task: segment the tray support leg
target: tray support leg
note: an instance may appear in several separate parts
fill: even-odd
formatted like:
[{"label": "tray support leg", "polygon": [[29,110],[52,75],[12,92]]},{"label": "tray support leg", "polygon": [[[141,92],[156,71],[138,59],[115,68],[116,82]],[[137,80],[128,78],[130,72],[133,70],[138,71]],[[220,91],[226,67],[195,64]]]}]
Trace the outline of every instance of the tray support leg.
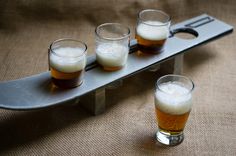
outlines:
[{"label": "tray support leg", "polygon": [[[104,87],[102,87],[86,95],[81,97],[80,99],[80,103],[87,109],[95,115],[97,115],[101,114],[105,111],[106,105],[106,100],[105,94],[106,88]],[[175,55],[174,62],[174,72],[172,73],[180,75],[183,73],[183,64],[184,54],[180,54],[176,56]],[[159,69],[160,67],[160,65],[158,64],[153,66],[149,69],[151,71],[155,71]]]},{"label": "tray support leg", "polygon": [[184,54],[180,54],[176,56],[175,55],[174,62],[174,72],[172,73],[179,75],[181,75],[183,72],[183,66]]},{"label": "tray support leg", "polygon": [[81,97],[80,100],[80,102],[82,105],[84,107],[91,112],[93,113],[91,114],[97,115],[102,114],[105,110],[105,105],[106,107],[105,100],[106,102],[105,97],[105,87],[101,87],[103,88],[100,88],[86,95]]}]

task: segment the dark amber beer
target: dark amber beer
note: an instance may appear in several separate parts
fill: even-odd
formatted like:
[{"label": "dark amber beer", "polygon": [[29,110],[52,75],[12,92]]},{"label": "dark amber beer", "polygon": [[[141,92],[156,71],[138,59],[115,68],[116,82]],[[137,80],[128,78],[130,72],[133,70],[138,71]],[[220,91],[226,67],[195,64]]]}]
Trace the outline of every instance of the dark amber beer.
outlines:
[{"label": "dark amber beer", "polygon": [[[49,64],[52,78],[52,82],[57,86],[63,88],[72,88],[78,86],[83,82],[83,78],[84,70],[86,63],[86,46],[82,42],[70,39],[71,40],[65,39],[64,40],[60,40],[55,42],[51,45],[49,59]],[[64,42],[69,42],[65,44]],[[64,43],[59,43],[62,42]]]},{"label": "dark amber beer", "polygon": [[55,69],[52,67],[50,67],[52,79],[53,83],[57,86],[64,88],[72,88],[77,86],[81,84],[82,82],[82,80],[84,72],[83,70],[78,71],[69,73],[58,71],[60,70]]},{"label": "dark amber beer", "polygon": [[[161,52],[165,43],[166,40],[168,36],[168,27],[160,27],[156,28],[152,26],[147,25],[147,27],[145,24],[141,24],[137,27],[136,31],[136,35],[135,38],[137,39],[138,45],[140,51],[146,53],[154,53]],[[149,29],[147,28],[150,27]]]},{"label": "dark amber beer", "polygon": [[139,51],[146,53],[157,53],[162,51],[164,46],[165,42],[169,35],[170,19],[170,17],[165,13],[159,10],[148,9],[140,12],[138,18],[138,22],[137,24],[135,38],[136,38],[138,43]]},{"label": "dark amber beer", "polygon": [[193,89],[193,85],[192,81],[183,76],[173,75],[168,75],[159,79],[157,83],[157,88],[155,94],[155,108],[157,121],[158,125],[157,140],[162,143],[168,145],[177,145],[183,141],[183,131],[185,126],[188,119],[189,114],[191,110],[192,102],[192,95],[191,93]]}]

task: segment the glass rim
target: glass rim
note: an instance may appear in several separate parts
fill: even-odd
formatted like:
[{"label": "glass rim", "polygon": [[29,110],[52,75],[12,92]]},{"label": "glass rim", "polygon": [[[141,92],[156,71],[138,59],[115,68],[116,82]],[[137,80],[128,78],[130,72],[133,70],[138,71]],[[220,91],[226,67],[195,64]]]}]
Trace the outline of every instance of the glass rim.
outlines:
[{"label": "glass rim", "polygon": [[[120,23],[104,23],[96,27],[95,32],[95,34],[101,38],[102,39],[111,41],[115,41],[124,39],[130,36],[130,28]],[[109,37],[104,37],[100,35],[99,35],[98,31],[101,27],[106,26],[108,25],[118,25],[123,27],[127,29],[129,31],[126,33],[124,33],[122,37],[113,37],[115,38],[111,37],[113,38]]]},{"label": "glass rim", "polygon": [[[62,39],[58,39],[54,41],[51,43],[49,48],[50,52],[59,57],[72,58],[78,58],[82,56],[86,53],[87,49],[87,45],[83,42],[79,40],[71,38],[60,38]],[[57,43],[62,42],[65,41],[71,41],[76,42],[84,46],[84,50],[83,53],[77,56],[64,56],[63,54],[63,56],[57,53],[53,50],[53,46]]]},{"label": "glass rim", "polygon": [[192,93],[193,89],[194,91],[195,86],[193,81],[189,77],[181,75],[173,74],[169,74],[162,76],[159,78],[158,79],[156,83],[156,91],[157,89],[160,90],[162,92],[167,93],[161,89],[158,84],[159,84],[160,80],[161,80],[167,77],[176,77],[184,79],[190,82],[192,86],[191,85],[191,89],[189,89],[187,93],[186,93],[182,95],[186,95]]},{"label": "glass rim", "polygon": [[[161,10],[155,9],[144,9],[146,10],[141,10],[138,14],[138,19],[143,23],[150,26],[164,26],[169,24],[171,20],[171,18],[168,14]],[[157,24],[159,25],[151,24],[147,23],[141,16],[141,14],[145,13],[143,12],[156,12],[161,14],[167,17],[167,18],[166,22],[163,22],[163,24]]]}]

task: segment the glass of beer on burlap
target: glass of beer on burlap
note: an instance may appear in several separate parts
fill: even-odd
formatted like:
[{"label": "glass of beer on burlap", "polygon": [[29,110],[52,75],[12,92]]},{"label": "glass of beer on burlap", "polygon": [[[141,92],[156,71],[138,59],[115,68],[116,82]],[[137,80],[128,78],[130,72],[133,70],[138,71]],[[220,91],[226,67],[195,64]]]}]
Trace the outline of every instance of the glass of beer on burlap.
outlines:
[{"label": "glass of beer on burlap", "polygon": [[130,33],[130,29],[127,27],[121,24],[117,23],[105,23],[98,26],[95,31],[96,49],[95,48],[96,54],[96,59],[101,66],[102,66],[104,70],[110,71],[114,71],[118,70],[122,68],[126,65],[127,60],[129,51]]},{"label": "glass of beer on burlap", "polygon": [[161,144],[172,146],[180,144],[184,138],[183,131],[192,107],[192,92],[194,88],[194,84],[191,79],[184,76],[176,75],[167,75],[158,79],[157,81],[155,93],[155,107],[156,115],[158,126],[158,130],[156,134],[156,138]]},{"label": "glass of beer on burlap", "polygon": [[171,19],[169,15],[164,12],[160,10],[150,9],[145,9],[147,10],[142,10],[138,15],[138,19],[136,29],[135,38],[137,39],[139,51],[143,53],[159,53],[163,51],[163,48],[166,41],[169,35],[169,30],[171,22]]},{"label": "glass of beer on burlap", "polygon": [[73,39],[68,38],[64,39],[60,39],[55,41],[50,45],[49,52],[49,66],[51,73],[52,81],[57,87],[64,88],[71,88],[76,87],[82,84],[84,71],[86,64],[86,57],[87,45],[84,43],[80,41]]}]

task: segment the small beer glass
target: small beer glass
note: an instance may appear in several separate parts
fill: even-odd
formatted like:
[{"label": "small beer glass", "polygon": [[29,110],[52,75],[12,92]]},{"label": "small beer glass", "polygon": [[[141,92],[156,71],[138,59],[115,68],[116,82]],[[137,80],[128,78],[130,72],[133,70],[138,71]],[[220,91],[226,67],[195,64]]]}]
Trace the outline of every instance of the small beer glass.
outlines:
[{"label": "small beer glass", "polygon": [[83,77],[84,71],[86,64],[86,54],[87,48],[86,44],[80,41],[73,39],[68,38],[66,39],[60,39],[55,41],[50,45],[49,52],[49,68],[51,72],[52,82],[57,86],[63,88],[72,88],[81,85],[83,81]]},{"label": "small beer glass", "polygon": [[191,79],[184,76],[176,75],[167,75],[158,79],[157,81],[155,93],[155,107],[156,115],[158,126],[158,130],[156,134],[156,138],[161,144],[172,146],[180,144],[184,138],[183,131],[192,107],[192,92],[194,88],[194,84]]},{"label": "small beer glass", "polygon": [[171,20],[170,16],[164,12],[160,10],[150,9],[145,9],[147,10],[142,10],[138,15],[135,38],[137,39],[139,51],[145,53],[158,53],[163,51],[163,48],[166,40],[169,36]]},{"label": "small beer glass", "polygon": [[129,50],[130,33],[130,29],[127,27],[121,24],[117,23],[105,23],[98,26],[95,31],[96,49],[95,48],[96,54],[96,59],[101,66],[102,66],[104,70],[111,71],[115,71],[120,69],[125,66],[127,61]]}]

